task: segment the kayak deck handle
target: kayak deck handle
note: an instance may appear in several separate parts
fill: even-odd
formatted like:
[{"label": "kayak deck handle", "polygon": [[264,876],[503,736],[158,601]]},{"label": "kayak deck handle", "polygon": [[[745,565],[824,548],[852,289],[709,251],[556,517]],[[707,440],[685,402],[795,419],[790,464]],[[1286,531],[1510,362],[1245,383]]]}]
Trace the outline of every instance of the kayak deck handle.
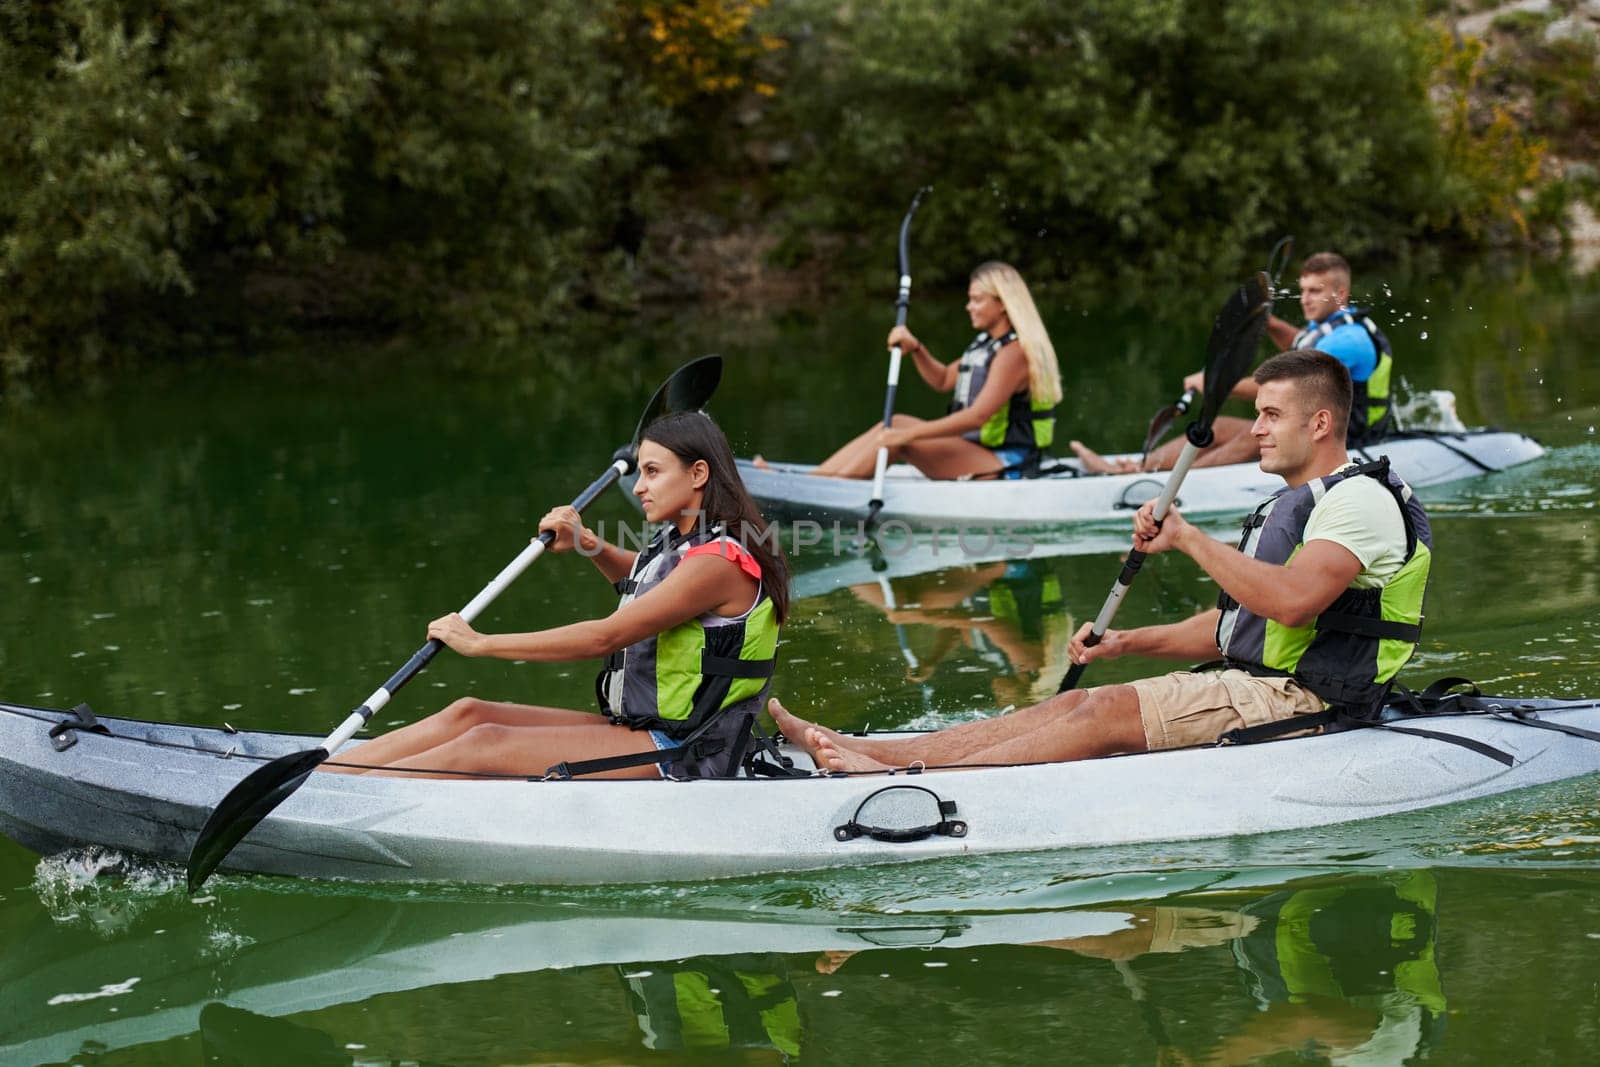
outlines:
[{"label": "kayak deck handle", "polygon": [[[834,828],[834,838],[840,842],[848,842],[864,836],[880,842],[898,843],[918,841],[932,836],[965,837],[969,827],[965,821],[952,818],[957,812],[956,801],[941,798],[931,790],[919,785],[893,785],[876,790],[861,801],[849,821]],[[871,821],[864,821],[864,813]]]}]

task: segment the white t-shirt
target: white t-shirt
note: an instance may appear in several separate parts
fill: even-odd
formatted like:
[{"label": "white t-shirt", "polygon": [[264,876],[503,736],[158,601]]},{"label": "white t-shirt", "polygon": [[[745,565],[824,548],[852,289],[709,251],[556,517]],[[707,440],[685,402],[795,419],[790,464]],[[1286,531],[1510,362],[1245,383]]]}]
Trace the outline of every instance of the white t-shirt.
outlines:
[{"label": "white t-shirt", "polygon": [[1302,541],[1327,540],[1345,547],[1361,562],[1362,569],[1352,583],[1353,588],[1382,588],[1404,564],[1406,549],[1405,527],[1395,495],[1375,478],[1359,474],[1335,484],[1314,507],[1306,524]]}]

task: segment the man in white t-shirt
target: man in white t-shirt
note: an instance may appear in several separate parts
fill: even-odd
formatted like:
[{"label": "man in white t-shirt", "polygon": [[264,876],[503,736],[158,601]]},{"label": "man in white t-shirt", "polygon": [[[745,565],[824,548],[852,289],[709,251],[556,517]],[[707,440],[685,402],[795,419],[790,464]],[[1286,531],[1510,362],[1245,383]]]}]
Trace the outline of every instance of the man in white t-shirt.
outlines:
[{"label": "man in white t-shirt", "polygon": [[1261,468],[1283,476],[1287,488],[1257,509],[1238,548],[1212,538],[1191,525],[1173,508],[1159,528],[1153,520],[1153,500],[1135,515],[1134,545],[1148,555],[1175,549],[1191,557],[1218,583],[1223,595],[1219,607],[1178,623],[1107,632],[1098,645],[1086,647],[1087,623],[1071,641],[1071,658],[1080,663],[1132,654],[1196,661],[1226,657],[1226,670],[1190,671],[1060,694],[1030,708],[905,740],[875,741],[846,737],[798,718],[773,700],[770,708],[786,737],[810,751],[820,766],[843,771],[912,765],[995,764],[1064,760],[1211,743],[1227,731],[1322,711],[1332,703],[1361,712],[1374,707],[1417,644],[1431,548],[1427,516],[1385,462],[1361,468],[1350,462],[1344,442],[1352,391],[1349,373],[1337,359],[1315,350],[1293,350],[1267,360],[1255,373],[1257,417],[1250,430],[1261,450]]}]

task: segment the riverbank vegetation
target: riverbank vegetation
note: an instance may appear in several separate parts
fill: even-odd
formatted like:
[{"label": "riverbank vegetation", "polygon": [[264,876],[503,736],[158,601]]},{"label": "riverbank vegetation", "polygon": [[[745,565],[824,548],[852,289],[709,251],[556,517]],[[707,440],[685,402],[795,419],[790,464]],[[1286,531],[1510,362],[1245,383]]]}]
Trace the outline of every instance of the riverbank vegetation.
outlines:
[{"label": "riverbank vegetation", "polygon": [[[1570,198],[1593,195],[1594,106],[1594,41],[1530,46],[1531,65],[1450,34],[1439,12],[1412,0],[1306,5],[1289,0],[1020,0],[1000,7],[977,0],[550,0],[531,6],[506,0],[250,0],[0,0],[0,376],[77,371],[96,363],[277,347],[312,334],[524,339],[578,315],[624,316],[659,302],[791,300],[878,282],[891,261],[893,228],[918,185],[936,186],[917,221],[918,281],[954,280],[981,257],[1012,258],[1035,279],[1106,295],[1208,282],[1251,263],[1283,231],[1360,258],[1420,247],[1553,242]],[[1482,103],[1490,82],[1537,101],[1524,112]],[[1552,171],[1550,143],[1570,154]]]}]

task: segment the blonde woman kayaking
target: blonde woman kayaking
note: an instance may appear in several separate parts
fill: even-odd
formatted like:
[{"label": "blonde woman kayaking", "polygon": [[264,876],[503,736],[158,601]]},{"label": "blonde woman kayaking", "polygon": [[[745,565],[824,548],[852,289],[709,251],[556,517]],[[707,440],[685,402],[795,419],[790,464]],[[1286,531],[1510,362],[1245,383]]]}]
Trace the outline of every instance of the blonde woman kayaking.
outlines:
[{"label": "blonde woman kayaking", "polygon": [[892,328],[886,343],[910,354],[921,377],[934,389],[955,394],[948,415],[930,421],[896,413],[889,428],[877,425],[851,441],[813,470],[815,475],[862,479],[873,476],[878,448],[887,447],[890,460],[909,462],[931,478],[948,479],[976,476],[1019,478],[1029,470],[1053,441],[1054,411],[1062,396],[1058,359],[1025,281],[1011,265],[993,261],[980,265],[970,277],[966,310],[977,335],[956,362],[942,363],[903,324]]}]

